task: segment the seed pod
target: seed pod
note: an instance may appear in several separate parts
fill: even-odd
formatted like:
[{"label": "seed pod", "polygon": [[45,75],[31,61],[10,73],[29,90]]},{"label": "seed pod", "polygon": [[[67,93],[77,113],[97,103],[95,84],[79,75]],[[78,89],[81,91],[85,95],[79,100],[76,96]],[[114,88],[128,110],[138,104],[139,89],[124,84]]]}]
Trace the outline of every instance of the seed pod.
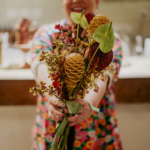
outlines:
[{"label": "seed pod", "polygon": [[110,24],[110,22],[109,18],[104,15],[98,15],[96,16],[92,19],[88,28],[88,29],[90,32],[92,36],[96,28],[104,24]]}]

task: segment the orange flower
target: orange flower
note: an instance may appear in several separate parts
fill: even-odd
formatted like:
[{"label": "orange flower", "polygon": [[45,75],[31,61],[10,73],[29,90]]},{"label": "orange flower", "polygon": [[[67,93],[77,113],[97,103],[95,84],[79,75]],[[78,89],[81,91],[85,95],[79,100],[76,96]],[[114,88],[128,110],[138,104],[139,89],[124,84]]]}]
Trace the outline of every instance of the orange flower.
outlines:
[{"label": "orange flower", "polygon": [[43,117],[46,119],[48,119],[48,114],[47,113],[43,113]]},{"label": "orange flower", "polygon": [[96,130],[96,134],[97,134],[101,133],[101,129],[97,128]]},{"label": "orange flower", "polygon": [[37,137],[37,141],[40,143],[42,143],[42,138],[41,137]]},{"label": "orange flower", "polygon": [[87,123],[91,124],[92,122],[93,124],[93,118],[91,116],[87,121]]},{"label": "orange flower", "polygon": [[56,132],[55,131],[55,130],[54,126],[50,126],[47,128],[47,132],[52,133]]},{"label": "orange flower", "polygon": [[82,122],[78,125],[80,125],[81,129],[85,129],[85,122]]},{"label": "orange flower", "polygon": [[91,140],[91,141],[86,142],[86,147],[89,148],[93,147],[94,145],[94,141]]},{"label": "orange flower", "polygon": [[106,150],[113,150],[113,148],[110,144],[109,146],[107,146]]},{"label": "orange flower", "polygon": [[104,126],[106,124],[106,120],[102,119],[101,120],[100,118],[99,123]]},{"label": "orange flower", "polygon": [[81,142],[77,140],[75,140],[74,145],[74,147],[79,147],[81,144]]},{"label": "orange flower", "polygon": [[96,116],[97,114],[97,112],[95,110],[93,113],[93,116]]}]

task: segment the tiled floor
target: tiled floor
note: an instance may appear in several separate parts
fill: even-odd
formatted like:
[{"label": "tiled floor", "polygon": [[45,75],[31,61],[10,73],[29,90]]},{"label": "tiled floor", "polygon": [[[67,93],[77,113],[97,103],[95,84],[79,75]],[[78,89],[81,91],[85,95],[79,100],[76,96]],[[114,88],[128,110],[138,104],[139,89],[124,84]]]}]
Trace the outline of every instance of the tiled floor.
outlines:
[{"label": "tiled floor", "polygon": [[[27,106],[21,107],[23,106],[3,107],[1,105],[0,110],[0,150],[30,150],[31,143],[30,140],[30,135],[31,127],[33,123],[35,115],[35,106]],[[149,150],[150,138],[150,104],[118,104],[117,107],[119,124],[120,130],[122,134],[122,138],[124,150]]]}]

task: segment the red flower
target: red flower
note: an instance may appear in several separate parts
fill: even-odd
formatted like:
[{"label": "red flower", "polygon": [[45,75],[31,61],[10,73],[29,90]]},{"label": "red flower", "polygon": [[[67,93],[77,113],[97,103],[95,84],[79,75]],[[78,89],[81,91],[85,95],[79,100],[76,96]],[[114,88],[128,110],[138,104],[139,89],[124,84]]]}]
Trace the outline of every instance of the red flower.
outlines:
[{"label": "red flower", "polygon": [[59,88],[60,86],[58,82],[56,81],[55,80],[52,84],[55,88]]},{"label": "red flower", "polygon": [[[103,53],[100,49],[101,48],[99,48],[90,66],[91,66],[92,69],[93,67],[96,62],[97,58],[99,58],[98,67],[95,69],[100,72],[101,71],[105,69],[111,62],[113,58],[113,54],[112,50],[107,53]],[[95,43],[92,45],[91,46],[89,50],[89,57],[88,55],[89,63],[92,58],[99,45],[99,43]]]},{"label": "red flower", "polygon": [[59,30],[60,32],[63,28],[63,25],[62,27],[59,23],[57,26],[56,24],[54,28]]},{"label": "red flower", "polygon": [[95,14],[91,12],[85,15],[85,16],[88,22],[89,25],[90,23],[90,22],[93,18],[94,16],[95,18]]}]

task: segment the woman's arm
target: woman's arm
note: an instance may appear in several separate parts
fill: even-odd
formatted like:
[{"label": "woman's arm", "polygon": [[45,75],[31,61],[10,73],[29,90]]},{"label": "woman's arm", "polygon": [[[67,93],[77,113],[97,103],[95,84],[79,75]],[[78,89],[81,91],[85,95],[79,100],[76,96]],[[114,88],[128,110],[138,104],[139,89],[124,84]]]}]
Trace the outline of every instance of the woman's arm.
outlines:
[{"label": "woman's arm", "polygon": [[[66,115],[63,113],[61,113],[61,111],[60,107],[63,108],[65,113],[68,113],[68,109],[67,111],[66,107],[65,103],[64,103],[60,100],[55,97],[56,96],[48,97],[48,93],[45,95],[48,100],[48,111],[50,112],[48,112],[50,119],[57,121],[62,121],[64,116]],[[44,64],[39,64],[41,65],[37,66],[37,70],[36,81],[39,83],[42,79],[42,81],[46,82],[46,84],[47,86],[52,84],[52,82],[50,78],[48,78],[47,70],[47,66],[43,63]]]},{"label": "woman's arm", "polygon": [[98,92],[93,91],[93,89],[90,90],[88,94],[87,93],[84,99],[88,101],[92,106],[97,107],[98,107],[98,106],[106,91],[108,80],[108,79],[104,81],[100,80],[97,79],[97,84],[99,88]]},{"label": "woman's arm", "polygon": [[[98,106],[106,91],[108,79],[104,81],[99,80],[101,81],[99,81],[98,79],[97,84],[99,88],[99,91],[97,93],[91,89],[88,94],[87,93],[84,99],[88,101],[92,106],[96,107]],[[70,122],[69,127],[73,126],[81,122],[86,120],[93,114],[93,110],[92,110],[87,102],[83,100],[75,100],[78,102],[82,104],[83,106],[81,110],[78,114],[78,115],[70,117],[68,117],[68,121]]]}]

